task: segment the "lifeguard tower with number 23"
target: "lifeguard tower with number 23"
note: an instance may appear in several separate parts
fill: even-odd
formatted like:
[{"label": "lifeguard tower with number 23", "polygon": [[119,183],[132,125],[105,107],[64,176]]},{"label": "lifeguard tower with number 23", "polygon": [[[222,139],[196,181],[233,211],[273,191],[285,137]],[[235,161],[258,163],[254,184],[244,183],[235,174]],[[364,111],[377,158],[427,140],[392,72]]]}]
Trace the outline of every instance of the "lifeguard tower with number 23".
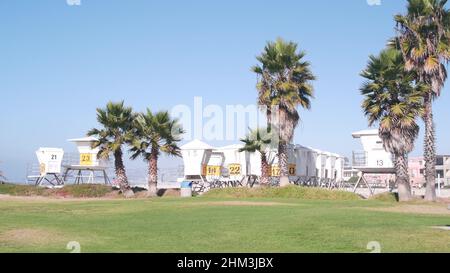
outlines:
[{"label": "lifeguard tower with number 23", "polygon": [[[98,155],[100,148],[92,148],[92,146],[97,139],[93,137],[84,137],[86,138],[69,139],[68,141],[76,144],[79,154],[79,164],[71,165],[64,165],[65,171],[63,178],[66,182],[68,178],[73,172],[74,181],[72,181],[76,184],[89,184],[96,183],[95,179],[100,176],[103,180],[105,184],[111,184],[111,183],[107,174],[108,164],[108,160],[100,159],[99,160]],[[99,174],[99,176],[95,175]]]}]

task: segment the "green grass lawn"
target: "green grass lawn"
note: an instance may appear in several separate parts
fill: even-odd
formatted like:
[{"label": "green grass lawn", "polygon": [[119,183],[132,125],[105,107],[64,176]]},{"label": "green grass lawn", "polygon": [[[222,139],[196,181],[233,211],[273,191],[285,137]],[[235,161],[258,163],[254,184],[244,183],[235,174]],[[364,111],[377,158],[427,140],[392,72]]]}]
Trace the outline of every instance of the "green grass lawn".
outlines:
[{"label": "green grass lawn", "polygon": [[450,225],[450,215],[440,214],[425,214],[381,211],[384,208],[395,207],[401,210],[401,205],[373,200],[335,201],[309,201],[294,199],[228,199],[205,197],[199,197],[191,199],[164,198],[160,199],[74,201],[6,199],[0,201],[0,252],[68,252],[65,247],[69,241],[79,241],[82,252],[236,252],[369,252],[366,245],[372,241],[380,241],[383,252],[450,252],[450,232],[430,228],[434,226]]}]

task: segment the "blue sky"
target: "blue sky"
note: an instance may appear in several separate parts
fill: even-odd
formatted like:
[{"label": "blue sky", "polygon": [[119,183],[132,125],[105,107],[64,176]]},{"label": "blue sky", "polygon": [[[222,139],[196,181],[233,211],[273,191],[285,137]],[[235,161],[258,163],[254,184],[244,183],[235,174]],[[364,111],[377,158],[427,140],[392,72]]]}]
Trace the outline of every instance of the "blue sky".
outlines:
[{"label": "blue sky", "polygon": [[[266,42],[280,37],[297,42],[304,49],[318,79],[315,83],[316,95],[311,112],[301,111],[302,122],[296,133],[296,142],[349,156],[352,150],[359,149],[359,143],[351,138],[351,132],[366,128],[366,121],[360,109],[361,97],[358,90],[363,80],[357,75],[365,66],[369,55],[378,53],[394,33],[393,15],[405,10],[406,1],[394,0],[382,0],[380,6],[369,6],[366,0],[315,0],[269,1],[259,0],[233,1],[192,0],[188,1],[108,0],[81,0],[81,6],[68,6],[65,0],[6,0],[0,2],[0,87],[1,101],[0,167],[12,181],[24,179],[26,163],[35,161],[34,151],[41,146],[61,147],[72,153],[75,149],[66,139],[82,136],[90,128],[96,126],[95,109],[110,100],[124,100],[138,111],[149,107],[155,110],[169,109],[178,104],[192,105],[194,96],[202,96],[205,104],[254,104],[256,79],[249,68],[256,64],[255,56],[261,52]],[[450,153],[450,129],[448,125],[450,94],[446,87],[443,95],[435,105],[439,153]],[[418,140],[415,155],[421,154],[422,137]],[[173,164],[166,159],[165,165]]]}]

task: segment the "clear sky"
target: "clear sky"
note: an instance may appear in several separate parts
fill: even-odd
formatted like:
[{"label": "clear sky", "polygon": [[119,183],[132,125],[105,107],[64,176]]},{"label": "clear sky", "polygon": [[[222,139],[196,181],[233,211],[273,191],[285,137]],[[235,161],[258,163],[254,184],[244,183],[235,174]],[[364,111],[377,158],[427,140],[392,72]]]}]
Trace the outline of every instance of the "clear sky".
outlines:
[{"label": "clear sky", "polygon": [[[378,53],[394,33],[393,15],[405,11],[406,0],[382,0],[379,6],[368,5],[367,0],[289,0],[275,1],[253,0],[202,0],[157,1],[143,0],[81,0],[81,6],[70,6],[63,0],[2,0],[0,4],[0,108],[0,167],[10,180],[24,180],[26,163],[36,161],[34,153],[39,147],[61,147],[70,152],[76,150],[66,139],[83,136],[87,130],[96,125],[95,109],[110,100],[124,100],[138,111],[150,107],[155,110],[169,109],[178,104],[192,105],[194,96],[202,96],[205,104],[254,104],[256,100],[256,78],[249,68],[256,64],[255,56],[261,52],[266,42],[280,37],[297,42],[304,49],[318,79],[315,83],[316,95],[311,112],[301,111],[302,121],[294,137],[297,143],[350,156],[352,150],[360,149],[359,143],[351,138],[351,132],[366,128],[366,121],[360,108],[361,98],[358,89],[362,82],[359,72],[365,67],[369,55]],[[449,116],[450,90],[446,87],[435,107],[439,153],[450,153],[450,137]],[[415,155],[421,154],[422,135],[417,144]]]}]

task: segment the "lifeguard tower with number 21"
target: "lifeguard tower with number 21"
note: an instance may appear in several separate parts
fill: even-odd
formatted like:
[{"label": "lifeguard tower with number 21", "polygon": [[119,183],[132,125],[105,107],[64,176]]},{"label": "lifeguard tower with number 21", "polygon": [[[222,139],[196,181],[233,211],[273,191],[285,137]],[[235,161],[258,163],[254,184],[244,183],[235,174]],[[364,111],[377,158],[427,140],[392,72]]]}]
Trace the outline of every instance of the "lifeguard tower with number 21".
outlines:
[{"label": "lifeguard tower with number 21", "polygon": [[64,153],[63,149],[57,148],[39,148],[36,154],[39,164],[39,174],[27,177],[30,179],[35,179],[36,186],[40,186],[45,182],[53,186],[60,186],[64,184],[60,177],[61,169],[61,163],[63,159]]}]

